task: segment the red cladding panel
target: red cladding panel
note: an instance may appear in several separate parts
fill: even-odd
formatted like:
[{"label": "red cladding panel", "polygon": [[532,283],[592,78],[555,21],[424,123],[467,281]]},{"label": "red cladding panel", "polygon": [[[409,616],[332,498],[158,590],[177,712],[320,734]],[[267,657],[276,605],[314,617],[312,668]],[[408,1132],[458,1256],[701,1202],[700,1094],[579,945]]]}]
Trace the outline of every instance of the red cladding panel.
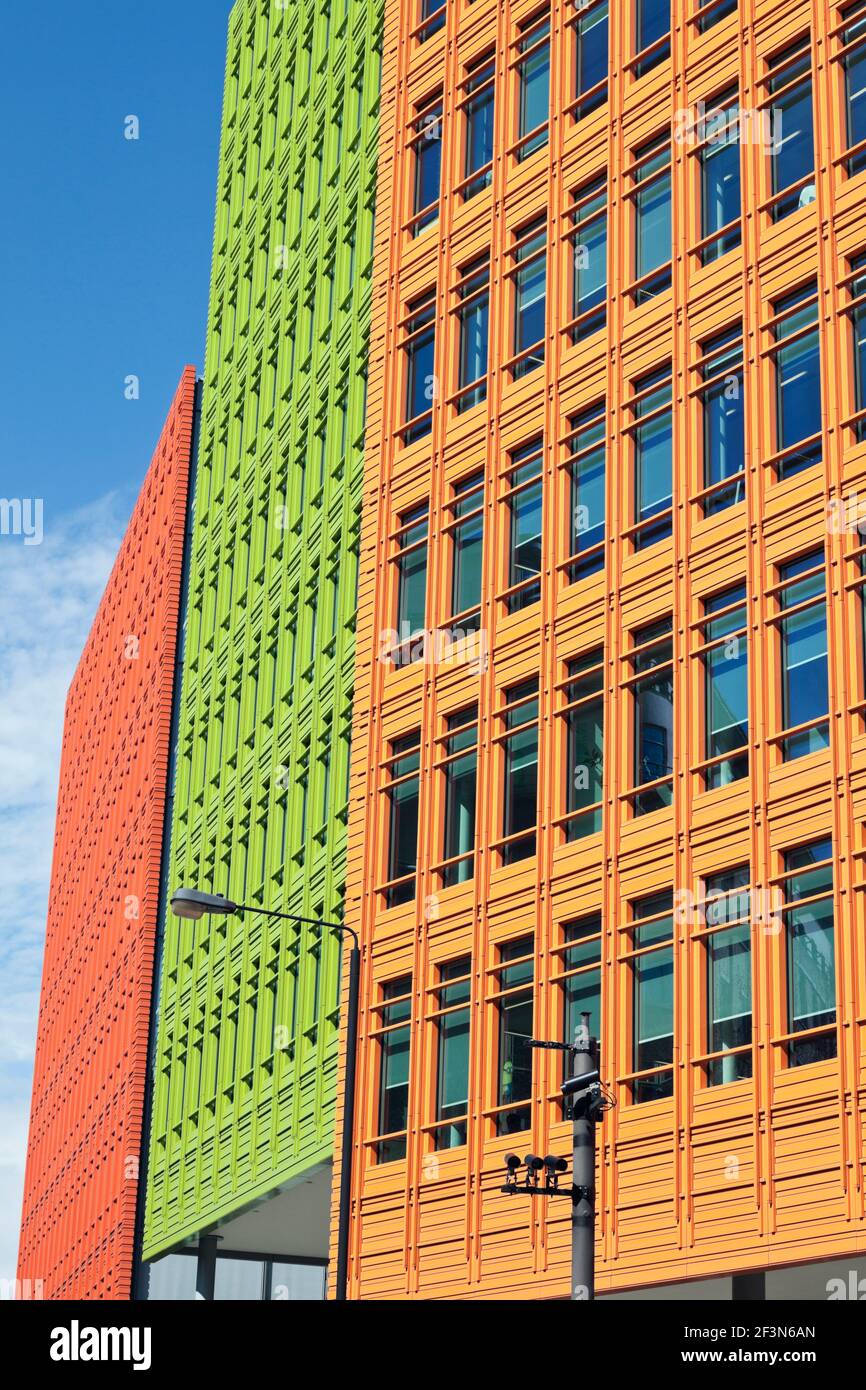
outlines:
[{"label": "red cladding panel", "polygon": [[187,499],[193,439],[196,372],[186,367],[68,694],[66,709],[26,1172],[18,1274],[26,1295],[57,1299],[129,1299],[130,1294],[152,982]]}]

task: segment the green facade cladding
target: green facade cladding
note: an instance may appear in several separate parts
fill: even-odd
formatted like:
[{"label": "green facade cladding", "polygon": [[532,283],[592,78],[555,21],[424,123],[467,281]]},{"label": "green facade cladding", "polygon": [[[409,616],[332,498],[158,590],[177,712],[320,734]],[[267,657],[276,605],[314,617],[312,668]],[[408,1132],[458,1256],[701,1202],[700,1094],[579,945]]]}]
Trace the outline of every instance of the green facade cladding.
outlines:
[{"label": "green facade cladding", "polygon": [[[203,402],[171,827],[170,884],[196,886],[264,907],[332,920],[340,915],[343,892],[368,320],[370,307],[383,0],[237,0],[230,21]],[[332,1157],[341,941],[337,934],[248,914],[243,919],[163,920],[143,1253],[150,1260]]]}]

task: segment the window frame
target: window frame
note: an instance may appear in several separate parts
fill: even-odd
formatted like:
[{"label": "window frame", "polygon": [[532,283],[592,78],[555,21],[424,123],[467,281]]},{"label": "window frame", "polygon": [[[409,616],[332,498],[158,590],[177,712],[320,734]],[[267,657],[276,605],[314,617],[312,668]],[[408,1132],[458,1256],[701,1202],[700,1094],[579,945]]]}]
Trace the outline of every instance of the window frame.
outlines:
[{"label": "window frame", "polygon": [[[702,1032],[692,1064],[696,1069],[704,1087],[708,1089],[750,1080],[754,1072],[756,1036],[754,1022],[756,958],[752,940],[753,914],[752,910],[753,888],[749,864],[739,864],[730,868],[705,874],[701,881],[696,923],[689,939],[702,954],[701,972],[704,1005],[701,1022]],[[751,1042],[716,1051],[712,1046],[714,1019],[712,998],[713,978],[712,947],[717,938],[725,934],[748,929]],[[734,894],[743,895],[744,888],[748,896],[747,910],[723,921],[711,920],[711,906],[722,900],[728,901]],[[708,886],[712,881],[743,872],[747,882],[711,896]],[[724,1063],[732,1058],[748,1059],[748,1075],[724,1078],[722,1068]]]},{"label": "window frame", "polygon": [[[771,468],[776,481],[781,482],[821,463],[823,459],[823,389],[822,375],[824,363],[821,328],[820,297],[817,281],[811,280],[787,291],[771,303],[771,317],[763,324],[768,346],[762,351],[772,373],[773,425],[774,452],[764,459],[765,466]],[[784,419],[782,359],[807,338],[814,338],[819,398],[818,411],[818,429],[811,434],[784,446],[779,446]],[[814,320],[797,325],[797,321],[814,307]],[[786,325],[792,319],[796,325],[786,333]]]},{"label": "window frame", "polygon": [[[520,164],[549,144],[552,61],[552,16],[550,6],[546,5],[519,23],[517,38],[512,42],[509,67],[514,76],[513,112],[515,139],[509,148],[509,154]],[[547,48],[547,116],[538,126],[523,130],[527,93],[527,74],[522,70],[525,64],[538,57]],[[533,80],[530,72],[528,80]]]},{"label": "window frame", "polygon": [[[566,676],[555,685],[560,702],[557,713],[565,754],[563,761],[566,774],[562,814],[556,817],[554,824],[561,832],[561,843],[571,844],[601,832],[604,806],[605,746],[607,703],[607,663],[603,644],[578,654],[566,662]],[[574,717],[584,710],[590,716],[599,709],[602,740],[602,762],[600,776],[602,794],[599,800],[580,807],[568,807],[575,788],[571,779],[577,765],[572,766],[569,751],[572,745]],[[581,832],[572,831],[573,823],[590,816],[594,819],[591,827]],[[575,695],[572,688],[596,681],[597,685],[584,693]]]},{"label": "window frame", "polygon": [[[702,468],[699,489],[691,500],[699,506],[703,517],[715,515],[745,501],[747,472],[745,464],[746,455],[745,344],[743,327],[741,323],[731,325],[701,340],[698,346],[699,355],[691,365],[695,383],[690,393],[695,401],[700,415],[700,429],[702,448]],[[742,407],[741,412],[743,465],[738,471],[714,482],[709,481],[708,397],[726,384],[731,377],[738,377]],[[734,495],[728,500],[732,488]]]},{"label": "window frame", "polygon": [[[631,224],[629,282],[624,292],[630,299],[634,307],[639,307],[669,292],[672,287],[673,257],[673,183],[672,132],[669,125],[633,149],[631,161],[623,172],[627,185],[622,197],[630,210],[629,217]],[[645,214],[641,207],[641,199],[648,190],[667,179],[668,197],[667,218],[670,225],[670,241],[667,260],[639,273],[641,220]],[[667,153],[667,160],[655,168],[651,167]]]},{"label": "window frame", "polygon": [[[630,646],[621,659],[626,672],[621,683],[625,691],[630,694],[629,721],[631,779],[636,783],[620,797],[628,805],[633,819],[672,807],[676,761],[675,735],[676,697],[674,635],[672,614],[664,614],[629,633]],[[642,725],[638,701],[641,686],[649,680],[658,681],[666,670],[671,687],[671,721],[670,772],[642,783],[635,781],[640,760],[640,736]],[[649,667],[643,666],[643,659],[655,649],[670,645],[670,654]],[[658,635],[646,637],[656,630]],[[649,793],[649,802],[642,804]],[[664,796],[669,787],[669,798]]]},{"label": "window frame", "polygon": [[[438,308],[436,289],[434,285],[407,302],[406,311],[398,326],[400,331],[401,368],[403,377],[402,412],[404,419],[395,432],[405,447],[414,444],[432,432],[433,408],[437,395],[435,366],[436,362]],[[412,418],[408,413],[415,393],[418,349],[427,345],[428,339],[431,350],[431,360],[434,370],[431,374],[434,387],[429,407]]]},{"label": "window frame", "polygon": [[758,210],[776,224],[810,204],[803,201],[809,186],[816,183],[815,106],[815,85],[810,37],[808,33],[792,40],[765,60],[765,72],[758,85],[766,93],[756,108],[773,122],[773,110],[778,109],[784,114],[788,105],[796,99],[798,89],[808,83],[812,140],[812,166],[810,171],[784,187],[778,187],[779,167],[776,158],[777,152],[770,140],[765,157],[767,197]]},{"label": "window frame", "polygon": [[[440,836],[441,858],[431,867],[442,890],[470,882],[475,878],[476,843],[478,832],[478,801],[477,797],[480,747],[480,713],[478,703],[445,713],[443,717],[444,726],[436,742],[436,751],[433,771],[442,778],[441,804],[443,817],[442,832]],[[455,855],[448,855],[450,778],[451,769],[474,754],[475,797],[473,805],[472,847]],[[469,870],[464,876],[451,877],[451,872],[464,864],[468,864]],[[461,741],[470,731],[474,731],[474,740],[466,745]],[[451,724],[454,719],[462,719],[460,724]]]},{"label": "window frame", "polygon": [[[512,353],[502,368],[516,382],[545,364],[548,329],[548,250],[549,232],[547,212],[543,212],[526,221],[514,232],[512,243],[507,253],[509,265],[502,277],[511,303],[511,339]],[[529,309],[541,299],[544,305],[543,337],[530,344],[517,347],[521,335],[522,313],[526,313],[526,307],[522,308],[522,296],[521,279],[534,271],[537,262],[543,263],[543,293],[528,301]]]},{"label": "window frame", "polygon": [[[435,1038],[436,1073],[431,1096],[433,1111],[432,1121],[421,1128],[432,1142],[433,1151],[440,1152],[465,1147],[468,1141],[468,1128],[471,1104],[472,996],[473,967],[471,952],[436,964],[437,981],[427,989],[428,1004],[424,1022],[432,1026]],[[449,1116],[442,1116],[443,1055],[449,1041],[442,1031],[448,1020],[455,1019],[465,1013],[467,1040],[466,1108],[463,1112]],[[465,1000],[449,1001],[448,995],[468,985]],[[458,1143],[442,1142],[443,1133],[449,1138],[447,1131],[458,1129],[459,1139]],[[446,975],[446,972],[465,964],[467,968],[463,973]]]},{"label": "window frame", "polygon": [[[422,751],[421,732],[419,728],[389,739],[387,755],[380,765],[380,792],[386,798],[387,812],[385,819],[384,853],[384,876],[376,891],[383,897],[385,908],[399,907],[415,901],[417,894],[418,860],[418,839],[420,831],[420,803]],[[395,864],[395,835],[393,791],[397,788],[409,785],[413,780],[416,784],[416,861],[414,871],[400,875],[391,875]],[[400,762],[417,760],[417,767],[399,771]]]},{"label": "window frame", "polygon": [[[486,481],[484,469],[466,475],[450,484],[450,496],[442,508],[448,519],[442,522],[441,533],[449,549],[448,569],[449,583],[448,606],[449,610],[448,625],[453,640],[458,640],[480,629],[482,608],[484,599],[484,555],[486,536]],[[480,524],[480,537],[481,555],[478,602],[467,609],[455,609],[460,536],[462,529],[473,524]],[[470,509],[464,510],[468,502]]]},{"label": "window frame", "polygon": [[[776,693],[779,732],[769,735],[768,743],[777,750],[781,762],[794,762],[800,757],[829,750],[831,725],[829,691],[829,611],[827,581],[827,555],[823,545],[785,559],[776,565],[776,582],[767,589],[767,597],[776,610],[766,617],[767,625],[776,632],[777,667],[779,675],[779,687]],[[825,640],[828,648],[825,660],[827,680],[827,712],[785,729],[786,694],[785,685],[789,672],[785,658],[785,643],[787,639],[787,624],[818,606],[823,606]],[[823,575],[822,592],[789,602],[784,591],[806,585]],[[783,572],[821,552],[821,562],[801,572],[786,577]],[[819,737],[824,730],[827,739],[817,747],[812,747],[813,737]],[[809,745],[805,751],[793,751],[805,737]]]},{"label": "window frame", "polygon": [[[485,52],[465,67],[457,107],[462,119],[462,160],[463,176],[454,189],[464,203],[490,186],[492,182],[495,153],[496,69],[496,48]],[[491,158],[472,171],[467,167],[470,161],[472,121],[475,114],[472,107],[481,97],[485,99],[488,95],[492,114]]]},{"label": "window frame", "polygon": [[[390,563],[393,568],[394,611],[398,643],[387,653],[395,666],[411,665],[424,659],[424,641],[427,628],[428,587],[430,552],[430,512],[428,503],[425,499],[405,509],[398,515],[398,525],[389,538],[391,552]],[[404,593],[404,585],[408,583],[404,568],[407,560],[424,550],[424,619],[420,627],[403,637],[401,613]],[[422,640],[422,650],[416,653],[414,648],[420,636]],[[412,540],[414,533],[423,529],[423,534]]]},{"label": "window frame", "polygon": [[[504,585],[496,596],[506,616],[511,616],[540,601],[544,576],[544,500],[546,465],[546,452],[543,434],[538,434],[523,444],[512,446],[507,453],[508,462],[499,477],[501,516],[506,519],[502,527],[505,543],[504,562],[502,572]],[[517,550],[515,543],[515,500],[537,489],[540,528],[538,538],[540,556],[538,572],[523,579],[514,580],[514,569]],[[519,476],[536,464],[535,472],[525,477]]]},{"label": "window frame", "polygon": [[[537,677],[517,682],[501,692],[502,703],[497,711],[497,718],[500,728],[494,739],[500,754],[502,771],[500,820],[501,834],[491,845],[503,867],[511,866],[535,855],[537,851],[539,832],[538,778],[541,748],[541,723],[540,692]],[[509,759],[512,754],[511,746],[516,737],[533,729],[535,734],[535,819],[532,825],[516,831],[506,830],[513,812],[510,802],[511,785],[510,780]],[[519,723],[512,723],[514,715],[525,706],[529,711],[528,717]]]},{"label": "window frame", "polygon": [[[450,311],[455,328],[456,346],[456,390],[448,399],[458,415],[462,414],[487,400],[490,362],[491,265],[489,252],[485,252],[458,268],[458,278],[452,289],[453,304]],[[467,346],[466,335],[470,315],[480,308],[486,319],[484,353],[484,371],[479,377],[463,381],[465,351]]]},{"label": "window frame", "polygon": [[[412,152],[412,211],[406,224],[406,229],[412,238],[416,238],[439,220],[439,206],[442,198],[444,115],[444,100],[442,90],[438,89],[415,106],[406,143],[406,150]],[[436,199],[422,206],[418,205],[419,195],[422,179],[424,153],[434,147],[438,147],[438,173]],[[430,120],[432,116],[439,135],[430,136]]]},{"label": "window frame", "polygon": [[[628,1010],[630,1071],[617,1079],[627,1087],[630,1106],[642,1105],[658,1100],[669,1101],[673,1095],[675,1074],[676,1036],[675,1026],[677,973],[676,952],[676,926],[674,896],[672,889],[661,889],[627,901],[627,920],[618,925],[617,964],[626,971],[629,981]],[[649,1068],[636,1067],[638,1048],[642,1045],[639,1036],[639,1013],[638,1008],[641,962],[663,952],[670,954],[671,1000],[671,1034],[662,1036],[671,1038],[672,1061]],[[669,918],[671,926],[670,935],[642,943],[639,938],[640,931],[664,923]],[[669,899],[671,905],[640,916],[635,911],[643,905],[648,906],[665,898]],[[641,1093],[660,1081],[662,1087],[661,1094]]]},{"label": "window frame", "polygon": [[[496,1044],[494,1058],[493,1090],[494,1104],[484,1112],[486,1118],[492,1120],[494,1137],[502,1137],[531,1130],[535,1085],[535,1069],[533,1055],[530,1049],[530,1096],[512,1101],[503,1101],[503,1043],[506,1033],[506,1020],[504,1011],[510,999],[518,1004],[529,1004],[532,1011],[534,1028],[538,982],[535,964],[535,938],[531,932],[498,943],[496,950],[496,963],[486,971],[488,991],[485,1002],[494,1008],[496,1013]],[[509,972],[525,970],[529,966],[529,977],[513,984],[508,981]],[[511,1114],[526,1121],[513,1128],[503,1128]],[[525,948],[522,952],[512,956],[505,953]]]},{"label": "window frame", "polygon": [[[606,174],[600,174],[584,183],[574,191],[567,214],[570,224],[564,238],[570,248],[570,274],[571,282],[569,308],[570,318],[561,331],[572,344],[582,343],[607,327],[607,303],[609,280],[609,192]],[[579,238],[590,228],[604,222],[605,258],[604,293],[600,304],[594,304],[578,313],[578,248],[583,245]]]},{"label": "window frame", "polygon": [[[411,971],[379,982],[377,1002],[370,1006],[378,1024],[369,1030],[368,1037],[378,1048],[376,1118],[376,1128],[380,1131],[364,1144],[369,1150],[376,1166],[392,1162],[405,1161],[408,1144],[409,1127],[408,1122],[411,1093],[411,1068],[414,984]],[[387,1051],[388,1041],[402,1031],[407,1034],[407,1071],[406,1094],[407,1128],[391,1131],[382,1131],[387,1090],[384,1085],[389,1057]],[[405,1016],[394,1020],[390,1018],[391,1011],[407,1009]],[[403,984],[409,987],[402,992],[392,995],[387,991]]]},{"label": "window frame", "polygon": [[[623,409],[630,417],[622,428],[622,435],[629,440],[631,502],[633,520],[623,533],[633,552],[649,548],[653,545],[671,539],[675,501],[674,487],[677,479],[674,463],[676,451],[676,412],[674,407],[672,361],[642,374],[631,382],[632,394],[623,403]],[[670,482],[671,481],[670,505],[638,516],[643,443],[642,433],[647,427],[662,421],[666,415],[669,421],[671,436]],[[666,391],[668,397],[644,413],[645,407],[656,397],[662,397]]]},{"label": "window frame", "polygon": [[[823,838],[791,846],[781,853],[781,872],[772,880],[781,898],[776,910],[782,921],[784,984],[783,1016],[786,1030],[772,1039],[772,1044],[782,1050],[787,1069],[835,1060],[838,1055],[838,1035],[840,1012],[838,1005],[839,963],[840,956],[837,940],[836,885],[835,863],[830,832]],[[804,907],[816,907],[828,901],[832,904],[831,942],[833,953],[834,979],[834,1019],[827,1023],[799,1029],[792,1027],[793,977],[794,960],[791,941],[791,916]],[[805,897],[789,897],[789,884],[796,878],[818,873],[828,868],[830,872],[830,887]],[[807,866],[790,868],[789,861],[793,856],[826,844],[830,846],[830,855]],[[832,1053],[824,1057],[808,1057],[808,1047],[817,1044],[819,1048],[822,1038],[832,1045]],[[807,1055],[796,1061],[797,1052],[804,1044]]]},{"label": "window frame", "polygon": [[565,29],[571,31],[571,59],[575,90],[579,85],[581,73],[581,35],[582,27],[594,12],[606,7],[607,49],[607,63],[604,77],[582,92],[577,91],[564,110],[577,123],[587,118],[607,103],[609,98],[608,88],[610,73],[610,0],[574,0],[574,12],[565,18]]},{"label": "window frame", "polygon": [[[696,663],[702,688],[702,736],[701,759],[692,766],[692,772],[698,775],[705,791],[720,790],[748,777],[751,742],[751,723],[748,710],[749,696],[749,599],[746,583],[742,583],[704,596],[702,600],[702,616],[689,626],[696,645],[692,646],[691,655]],[[719,754],[711,754],[710,749],[709,697],[711,674],[707,662],[714,652],[726,646],[731,640],[742,641],[745,647],[745,677],[748,729],[745,743]],[[727,781],[714,781],[716,770],[720,772],[724,764],[744,760],[745,768]],[[732,630],[713,635],[713,628],[737,616],[742,612],[742,622]],[[744,594],[717,610],[708,607],[713,601],[728,597],[740,588]]]}]

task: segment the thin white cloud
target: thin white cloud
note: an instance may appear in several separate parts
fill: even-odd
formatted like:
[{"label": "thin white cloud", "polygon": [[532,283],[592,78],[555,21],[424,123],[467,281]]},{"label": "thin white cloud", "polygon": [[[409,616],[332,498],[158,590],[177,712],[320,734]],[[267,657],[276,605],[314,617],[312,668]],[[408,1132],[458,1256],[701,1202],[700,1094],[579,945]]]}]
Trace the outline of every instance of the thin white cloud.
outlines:
[{"label": "thin white cloud", "polygon": [[0,999],[0,1208],[0,1278],[14,1277],[43,945],[52,856],[60,750],[66,694],[114,560],[126,520],[125,502],[116,492],[78,512],[54,518],[46,505],[43,544],[25,547],[21,538],[0,535]]}]

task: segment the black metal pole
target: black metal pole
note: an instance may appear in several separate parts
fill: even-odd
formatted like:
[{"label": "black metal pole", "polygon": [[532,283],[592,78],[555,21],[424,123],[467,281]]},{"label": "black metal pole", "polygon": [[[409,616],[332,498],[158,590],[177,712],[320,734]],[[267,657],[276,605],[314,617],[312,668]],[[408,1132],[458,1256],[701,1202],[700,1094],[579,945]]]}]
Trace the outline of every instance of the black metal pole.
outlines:
[{"label": "black metal pole", "polygon": [[[595,1211],[595,1125],[590,1116],[589,1097],[575,1101],[573,1109],[573,1180],[572,1203],[572,1276],[571,1301],[595,1300],[594,1263]],[[590,1014],[581,1013],[581,1025],[575,1032],[572,1075],[577,1077],[596,1069],[589,1031]]]},{"label": "black metal pole", "polygon": [[346,1046],[344,1088],[344,1103],[341,1157],[341,1177],[335,1300],[345,1301],[348,1295],[349,1249],[355,1105],[355,1094],[361,955],[358,945],[353,943],[349,965],[349,991],[346,1024]]},{"label": "black metal pole", "polygon": [[199,1237],[196,1276],[196,1294],[198,1300],[213,1301],[215,1296],[216,1261],[219,1237],[212,1235]]}]

